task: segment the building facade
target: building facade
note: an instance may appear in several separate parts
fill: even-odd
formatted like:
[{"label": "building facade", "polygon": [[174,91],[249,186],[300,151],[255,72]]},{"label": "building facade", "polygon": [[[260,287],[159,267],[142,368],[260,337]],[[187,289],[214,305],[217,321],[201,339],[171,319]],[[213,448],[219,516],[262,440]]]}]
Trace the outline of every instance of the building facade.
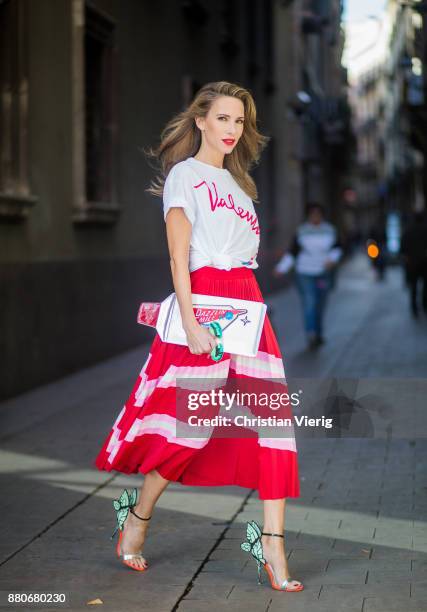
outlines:
[{"label": "building facade", "polygon": [[[326,45],[323,63],[315,64],[312,53],[308,86],[313,88],[317,71],[325,71],[328,61],[339,65],[340,47],[339,17],[340,3],[335,0],[308,3],[301,0],[231,0],[215,3],[199,0],[145,2],[140,0],[1,0],[0,5],[0,85],[2,93],[0,111],[0,262],[1,308],[0,348],[6,365],[0,391],[4,399],[152,339],[153,334],[135,323],[139,301],[162,300],[172,289],[161,201],[145,192],[154,173],[141,148],[156,144],[166,122],[183,108],[203,83],[219,80],[234,81],[250,89],[256,99],[260,131],[272,138],[253,174],[261,196],[257,210],[263,234],[257,275],[264,290],[271,289],[269,266],[286,244],[302,217],[308,169],[298,152],[304,127],[291,107],[302,87],[307,58],[301,50],[311,35]],[[308,10],[323,19],[320,33],[304,33],[304,12]],[[341,92],[323,79],[319,97],[342,96]],[[323,138],[319,115],[317,137]],[[326,40],[336,30],[337,39]]]},{"label": "building facade", "polygon": [[353,168],[353,185],[355,193],[355,205],[352,210],[356,218],[355,222],[362,235],[367,238],[372,228],[383,214],[383,202],[382,193],[385,188],[385,163],[386,141],[385,110],[388,92],[385,66],[390,33],[390,19],[380,19],[373,16],[352,24],[348,28],[347,38],[346,61],[349,77],[349,98],[352,111],[352,125],[356,140],[356,151]]},{"label": "building facade", "polygon": [[[354,180],[357,197],[357,208],[358,222],[367,238],[371,227],[382,224],[381,231],[386,231],[389,220],[402,226],[415,210],[424,210],[426,197],[425,161],[427,152],[426,72],[426,48],[427,2],[388,0],[381,19],[370,18],[360,23],[352,24],[347,33],[347,45],[349,49],[346,60],[349,69],[350,97],[353,114],[353,126],[357,142],[357,163],[355,167]],[[399,249],[395,237],[389,243],[391,255]]]},{"label": "building facade", "polygon": [[388,81],[388,94],[386,98],[386,115],[385,119],[387,144],[385,160],[385,167],[388,195],[391,206],[400,212],[403,219],[408,218],[413,210],[422,210],[425,206],[426,191],[425,170],[425,163],[427,152],[426,130],[427,126],[426,103],[426,46],[425,41],[427,22],[427,2],[402,3],[395,0],[389,0],[387,12],[391,23],[390,33],[389,50],[385,67]]}]

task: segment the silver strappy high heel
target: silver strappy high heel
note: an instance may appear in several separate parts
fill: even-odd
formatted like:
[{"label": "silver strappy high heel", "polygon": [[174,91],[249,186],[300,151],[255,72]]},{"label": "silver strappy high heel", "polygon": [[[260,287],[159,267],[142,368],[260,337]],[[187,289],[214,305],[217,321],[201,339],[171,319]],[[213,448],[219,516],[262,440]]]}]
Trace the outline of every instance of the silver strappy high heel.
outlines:
[{"label": "silver strappy high heel", "polygon": [[[247,540],[240,545],[243,550],[250,553],[257,563],[258,575],[258,584],[262,584],[261,575],[261,567],[263,567],[266,571],[273,589],[290,592],[295,592],[302,591],[304,587],[300,582],[290,578],[285,580],[281,584],[277,580],[274,571],[270,563],[265,560],[263,554],[263,548],[261,540],[261,536],[264,535],[274,536],[284,538],[283,534],[270,533],[266,532],[261,532],[261,529],[255,521],[251,521],[247,523],[247,529],[246,536]],[[294,588],[289,588],[292,582],[297,583]]]},{"label": "silver strappy high heel", "polygon": [[124,489],[118,500],[113,500],[113,505],[117,515],[117,526],[111,537],[112,540],[117,531],[119,531],[119,537],[116,548],[117,557],[121,558],[123,563],[132,569],[138,571],[145,571],[146,567],[139,567],[129,562],[134,559],[138,559],[145,560],[142,556],[142,551],[135,553],[123,554],[121,551],[121,542],[123,535],[123,530],[124,524],[128,515],[129,511],[140,520],[147,521],[151,519],[151,516],[146,518],[140,516],[135,512],[134,507],[136,505],[137,495],[137,490],[135,487],[130,494],[127,489]]}]

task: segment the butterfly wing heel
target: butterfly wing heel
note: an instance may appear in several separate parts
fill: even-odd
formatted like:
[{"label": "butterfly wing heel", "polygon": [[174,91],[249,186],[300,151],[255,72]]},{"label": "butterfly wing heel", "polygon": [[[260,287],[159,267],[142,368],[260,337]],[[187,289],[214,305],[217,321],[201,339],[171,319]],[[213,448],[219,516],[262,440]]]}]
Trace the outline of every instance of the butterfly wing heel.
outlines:
[{"label": "butterfly wing heel", "polygon": [[[280,583],[277,580],[272,567],[264,558],[263,548],[261,538],[262,535],[267,535],[285,538],[283,534],[279,534],[262,532],[260,526],[253,520],[247,523],[246,537],[246,541],[240,544],[242,550],[251,554],[257,563],[258,577],[258,584],[262,584],[261,573],[263,567],[267,573],[272,589],[290,592],[295,592],[303,590],[303,585],[299,582],[290,578]],[[298,583],[293,587],[291,583]]]},{"label": "butterfly wing heel", "polygon": [[119,536],[116,548],[117,556],[122,559],[123,564],[137,571],[145,571],[146,567],[139,567],[129,562],[134,559],[143,559],[142,552],[130,554],[123,554],[121,551],[121,544],[123,533],[124,524],[128,516],[129,511],[140,520],[147,521],[151,519],[151,516],[146,518],[140,517],[134,510],[137,498],[137,490],[135,487],[130,493],[126,488],[117,500],[113,500],[113,506],[116,512],[117,525],[111,537],[113,539],[118,530],[119,532]]}]

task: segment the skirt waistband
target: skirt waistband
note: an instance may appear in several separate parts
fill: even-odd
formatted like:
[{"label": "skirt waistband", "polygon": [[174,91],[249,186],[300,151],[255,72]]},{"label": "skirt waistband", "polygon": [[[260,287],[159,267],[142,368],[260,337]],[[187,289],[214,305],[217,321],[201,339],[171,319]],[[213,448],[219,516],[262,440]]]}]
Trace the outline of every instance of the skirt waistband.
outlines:
[{"label": "skirt waistband", "polygon": [[217,279],[222,279],[224,280],[242,278],[251,278],[255,276],[252,269],[244,267],[236,267],[229,270],[221,269],[214,267],[208,266],[204,266],[189,273],[192,279],[200,275],[206,278]]}]

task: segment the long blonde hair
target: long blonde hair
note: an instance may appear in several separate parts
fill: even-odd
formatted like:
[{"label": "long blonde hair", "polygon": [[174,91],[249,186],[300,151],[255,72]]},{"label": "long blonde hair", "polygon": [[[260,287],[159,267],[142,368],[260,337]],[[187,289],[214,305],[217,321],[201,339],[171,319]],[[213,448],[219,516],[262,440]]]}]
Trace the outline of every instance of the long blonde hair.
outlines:
[{"label": "long blonde hair", "polygon": [[259,161],[260,155],[270,138],[259,133],[257,128],[256,109],[253,98],[249,91],[238,85],[224,81],[207,83],[197,92],[193,100],[188,107],[170,120],[161,133],[161,140],[158,148],[149,148],[143,152],[148,156],[154,158],[160,163],[159,174],[145,191],[162,198],[165,180],[171,168],[177,163],[195,155],[199,150],[201,143],[201,133],[195,122],[195,117],[205,117],[214,101],[220,96],[230,96],[238,98],[243,102],[245,118],[243,132],[232,153],[224,156],[224,166],[231,173],[238,184],[254,202],[258,202],[258,195],[256,186],[254,181],[248,172]]}]

